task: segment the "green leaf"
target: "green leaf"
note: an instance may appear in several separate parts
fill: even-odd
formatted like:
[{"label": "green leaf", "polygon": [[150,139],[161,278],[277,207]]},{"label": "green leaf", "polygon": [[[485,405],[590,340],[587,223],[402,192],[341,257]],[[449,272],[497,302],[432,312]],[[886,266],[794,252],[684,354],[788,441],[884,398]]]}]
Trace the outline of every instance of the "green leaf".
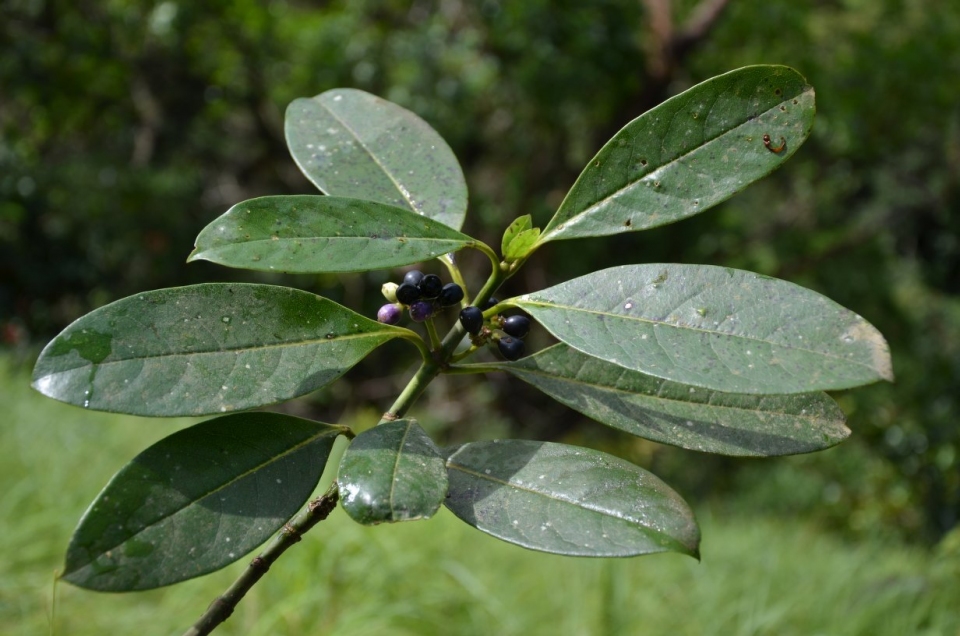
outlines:
[{"label": "green leaf", "polygon": [[501,252],[505,255],[510,244],[518,235],[532,227],[532,216],[529,214],[518,217],[510,224],[505,231],[501,243]]},{"label": "green leaf", "polygon": [[296,195],[262,197],[237,204],[205,228],[198,236],[195,250],[187,260],[206,260],[232,267],[255,270],[306,273],[371,271],[421,262],[471,245],[474,240],[441,223],[401,208],[369,201],[323,196]]},{"label": "green leaf", "polygon": [[595,450],[553,443],[513,440],[466,443],[447,458],[450,484],[446,506],[466,523],[505,541],[536,550],[574,556],[629,556],[674,550],[699,558],[699,531],[692,512],[682,498],[654,475],[621,459]]},{"label": "green leaf", "polygon": [[456,229],[462,226],[467,208],[467,190],[462,170],[447,143],[424,121],[412,112],[375,96],[356,89],[334,89],[314,97],[296,99],[287,108],[285,123],[287,144],[295,161],[307,178],[326,194],[371,200],[408,209]]},{"label": "green leaf", "polygon": [[382,343],[412,332],[374,322],[329,300],[306,292],[278,286],[241,284],[206,284],[141,293],[101,307],[71,324],[43,349],[34,369],[33,386],[43,394],[62,401],[92,409],[152,416],[200,415],[246,409],[291,399],[332,382]]},{"label": "green leaf", "polygon": [[[652,228],[695,215],[722,201],[774,170],[797,150],[809,135],[815,112],[814,91],[796,71],[782,66],[751,66],[714,77],[665,102],[630,122],[601,149],[585,168],[541,236],[540,244],[555,240],[607,235]],[[763,143],[764,135],[769,135],[772,149],[779,147],[781,137],[786,141],[783,150],[775,153]]]},{"label": "green leaf", "polygon": [[531,250],[536,243],[540,235],[540,228],[533,228],[524,231],[515,237],[507,247],[503,254],[504,258],[507,262],[514,262],[526,256]]},{"label": "green leaf", "polygon": [[893,377],[888,347],[881,334],[861,317],[817,293],[788,282],[734,269],[703,265],[649,264],[616,267],[593,273],[541,291],[503,302],[524,309],[561,341],[582,352],[626,368],[684,384],[735,393],[793,393],[847,388]]},{"label": "green leaf", "polygon": [[531,384],[560,402],[599,422],[644,438],[697,451],[740,456],[772,456],[811,452],[836,445],[850,435],[843,413],[832,399],[824,393],[810,393],[764,396],[718,392],[659,379],[588,356],[560,343],[515,362],[492,364]]},{"label": "green leaf", "polygon": [[447,475],[442,454],[434,443],[413,419],[402,419],[379,425],[360,434],[354,439],[342,457],[337,480],[341,495],[341,505],[351,518],[360,523],[368,525],[430,518],[439,508],[447,494]]},{"label": "green leaf", "polygon": [[291,517],[312,493],[323,471],[336,436],[348,429],[272,413],[243,413],[216,418],[170,435],[141,453],[115,475],[85,513],[69,544],[63,578],[79,587],[114,592],[151,589],[210,573],[237,560],[265,541]]}]

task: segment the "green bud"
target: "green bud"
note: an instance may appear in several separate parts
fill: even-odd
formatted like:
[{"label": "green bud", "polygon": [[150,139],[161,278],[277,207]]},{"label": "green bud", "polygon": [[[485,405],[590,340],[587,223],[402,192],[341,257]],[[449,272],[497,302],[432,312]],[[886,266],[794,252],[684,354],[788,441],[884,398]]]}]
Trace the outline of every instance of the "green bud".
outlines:
[{"label": "green bud", "polygon": [[397,300],[396,291],[399,285],[393,282],[383,283],[381,290],[384,297],[388,302],[393,303],[399,302]]}]

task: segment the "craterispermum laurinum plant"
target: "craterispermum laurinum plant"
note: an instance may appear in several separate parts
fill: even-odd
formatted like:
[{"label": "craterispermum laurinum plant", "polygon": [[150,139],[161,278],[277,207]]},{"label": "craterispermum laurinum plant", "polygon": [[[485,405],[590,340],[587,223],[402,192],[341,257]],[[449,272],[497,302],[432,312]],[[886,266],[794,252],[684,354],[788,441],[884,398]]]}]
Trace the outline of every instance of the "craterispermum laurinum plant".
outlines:
[{"label": "craterispermum laurinum plant", "polygon": [[[70,325],[45,348],[36,365],[33,386],[48,396],[87,408],[149,416],[216,415],[151,446],[117,473],[85,514],[67,550],[63,579],[81,587],[109,591],[144,590],[202,575],[235,561],[277,534],[231,589],[217,599],[189,633],[210,632],[281,553],[339,503],[354,520],[366,524],[430,518],[443,504],[465,523],[526,548],[578,556],[632,556],[668,550],[699,556],[699,530],[688,504],[651,473],[609,454],[564,444],[504,439],[440,449],[407,413],[430,382],[441,373],[510,373],[600,423],[658,442],[704,452],[746,456],[784,455],[825,449],[849,436],[842,411],[824,392],[892,378],[888,348],[881,334],[864,319],[821,295],[784,281],[726,267],[654,263],[614,267],[498,302],[492,295],[537,250],[553,242],[652,229],[704,211],[777,168],[804,143],[814,119],[814,91],[797,72],[782,66],[751,66],[697,85],[629,123],[592,159],[542,231],[525,215],[506,228],[499,253],[460,231],[467,209],[466,182],[450,148],[426,123],[405,109],[358,90],[340,89],[292,102],[286,113],[286,136],[294,160],[325,196],[266,196],[237,204],[201,231],[191,258],[242,269],[302,273],[357,272],[440,260],[453,282],[412,271],[398,284],[383,286],[387,302],[376,321],[310,292],[262,284],[207,284],[145,292],[99,308]],[[423,361],[378,425],[356,436],[348,427],[250,410],[288,400],[331,383],[378,346],[396,337],[411,342]],[[452,254],[474,248],[488,256],[493,269],[482,288],[470,290]],[[351,437],[330,490],[298,513],[318,482],[337,436]],[[559,343],[525,356],[523,340],[531,326],[551,333]],[[505,361],[464,363],[474,352],[492,348]],[[441,338],[437,322],[450,326]]]}]

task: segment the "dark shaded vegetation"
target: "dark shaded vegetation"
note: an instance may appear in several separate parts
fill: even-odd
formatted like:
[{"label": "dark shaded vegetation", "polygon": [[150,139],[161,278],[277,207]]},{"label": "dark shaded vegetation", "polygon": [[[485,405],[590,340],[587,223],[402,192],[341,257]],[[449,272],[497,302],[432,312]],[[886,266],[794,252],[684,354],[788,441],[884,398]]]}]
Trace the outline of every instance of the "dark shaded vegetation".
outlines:
[{"label": "dark shaded vegetation", "polygon": [[[853,532],[891,532],[932,541],[955,525],[960,508],[960,94],[960,9],[932,0],[798,3],[787,0],[742,0],[735,3],[652,0],[465,2],[247,2],[6,2],[0,18],[0,327],[5,346],[27,352],[89,309],[138,291],[209,280],[277,281],[281,278],[183,263],[198,231],[232,204],[257,195],[313,191],[287,154],[282,128],[283,110],[291,99],[346,85],[376,93],[418,112],[448,140],[466,171],[472,197],[467,232],[495,245],[507,222],[525,212],[545,224],[584,164],[615,130],[657,102],[711,75],[751,63],[783,63],[798,69],[816,89],[819,115],[812,137],[785,168],[710,213],[663,228],[601,240],[557,243],[539,253],[505,292],[543,286],[602,267],[637,262],[712,263],[757,271],[809,286],[864,316],[890,340],[898,382],[839,395],[855,437],[836,450],[807,457],[754,462],[703,456],[642,442],[600,427],[504,377],[492,376],[463,403],[448,399],[477,383],[452,377],[433,389],[419,417],[443,438],[493,437],[506,426],[535,439],[574,438],[651,466],[684,494],[708,496],[735,488],[751,492],[756,505],[816,516]],[[349,384],[322,392],[297,408],[314,409],[328,422],[341,416],[328,405],[347,398],[348,410],[383,406],[403,379],[384,379],[393,344],[348,374]],[[284,279],[374,316],[387,273]],[[534,327],[528,349],[547,344]]]}]

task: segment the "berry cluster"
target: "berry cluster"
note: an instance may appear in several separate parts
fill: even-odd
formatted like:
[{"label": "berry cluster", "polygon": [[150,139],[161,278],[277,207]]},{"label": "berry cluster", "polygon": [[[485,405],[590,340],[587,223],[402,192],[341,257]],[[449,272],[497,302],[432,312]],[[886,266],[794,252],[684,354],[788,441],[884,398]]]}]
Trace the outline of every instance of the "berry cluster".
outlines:
[{"label": "berry cluster", "polygon": [[516,315],[505,317],[499,314],[490,320],[490,326],[484,326],[483,310],[493,308],[499,301],[493,297],[481,307],[469,306],[463,309],[460,313],[459,320],[468,333],[474,336],[475,343],[491,339],[497,342],[498,349],[505,359],[512,361],[517,360],[523,355],[525,347],[523,339],[528,333],[530,328],[530,320],[526,316]]},{"label": "berry cluster", "polygon": [[421,271],[413,270],[405,275],[401,284],[385,283],[382,288],[383,295],[390,302],[379,309],[377,318],[380,323],[395,325],[400,321],[403,308],[407,307],[412,321],[422,322],[430,318],[441,308],[458,304],[464,297],[464,290],[455,283],[443,284],[439,276],[432,274],[424,275]]}]

